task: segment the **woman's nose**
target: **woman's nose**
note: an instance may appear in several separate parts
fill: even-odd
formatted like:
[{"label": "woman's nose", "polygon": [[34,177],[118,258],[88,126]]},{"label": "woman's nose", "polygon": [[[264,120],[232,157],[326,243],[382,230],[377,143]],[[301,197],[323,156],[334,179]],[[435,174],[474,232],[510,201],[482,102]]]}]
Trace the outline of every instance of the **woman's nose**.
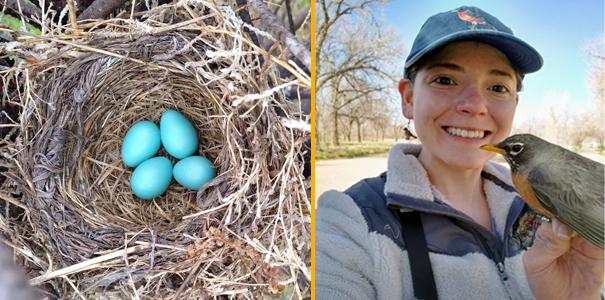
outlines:
[{"label": "woman's nose", "polygon": [[475,85],[468,85],[462,92],[457,102],[456,108],[458,112],[465,114],[476,115],[482,115],[487,113],[487,103],[484,95],[479,87]]}]

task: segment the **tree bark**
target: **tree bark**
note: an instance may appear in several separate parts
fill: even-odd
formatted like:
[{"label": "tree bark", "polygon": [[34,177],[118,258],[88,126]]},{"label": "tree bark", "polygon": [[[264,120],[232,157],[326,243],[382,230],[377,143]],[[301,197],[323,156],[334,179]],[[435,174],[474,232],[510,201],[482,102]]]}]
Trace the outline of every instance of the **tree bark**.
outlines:
[{"label": "tree bark", "polygon": [[82,20],[91,19],[103,19],[110,15],[114,11],[125,3],[125,0],[96,0],[89,5],[77,18],[78,21]]}]

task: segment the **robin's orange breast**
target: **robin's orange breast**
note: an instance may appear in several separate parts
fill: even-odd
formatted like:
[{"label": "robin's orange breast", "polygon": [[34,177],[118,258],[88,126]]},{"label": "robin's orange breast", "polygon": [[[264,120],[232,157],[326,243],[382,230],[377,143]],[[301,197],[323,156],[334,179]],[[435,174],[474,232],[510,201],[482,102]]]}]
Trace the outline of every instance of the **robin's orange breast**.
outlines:
[{"label": "robin's orange breast", "polygon": [[552,219],[553,215],[545,209],[540,203],[536,197],[533,188],[529,185],[528,178],[527,174],[517,173],[512,175],[512,180],[518,192],[525,202],[533,209],[539,213]]}]

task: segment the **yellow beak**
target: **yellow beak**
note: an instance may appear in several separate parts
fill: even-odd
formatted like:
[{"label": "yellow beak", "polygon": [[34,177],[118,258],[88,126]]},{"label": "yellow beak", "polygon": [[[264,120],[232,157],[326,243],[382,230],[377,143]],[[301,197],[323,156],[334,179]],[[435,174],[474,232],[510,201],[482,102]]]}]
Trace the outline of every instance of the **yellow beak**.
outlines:
[{"label": "yellow beak", "polygon": [[506,153],[507,152],[503,149],[490,144],[487,144],[480,147],[481,149],[489,151],[498,153],[502,155],[505,155]]}]

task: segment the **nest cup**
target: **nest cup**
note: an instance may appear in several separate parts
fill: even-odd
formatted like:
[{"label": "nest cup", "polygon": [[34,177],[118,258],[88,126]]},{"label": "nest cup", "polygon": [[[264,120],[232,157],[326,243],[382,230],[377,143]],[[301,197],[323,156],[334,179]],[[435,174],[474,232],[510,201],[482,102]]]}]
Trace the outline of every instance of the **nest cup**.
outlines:
[{"label": "nest cup", "polygon": [[[295,77],[289,81],[276,77],[275,60],[262,59],[231,10],[206,3],[182,3],[154,8],[143,17],[144,22],[115,19],[91,25],[84,37],[67,45],[53,40],[41,40],[47,47],[38,47],[39,64],[13,68],[11,78],[23,78],[16,85],[31,87],[24,93],[14,93],[11,101],[21,107],[19,128],[0,145],[5,164],[9,166],[3,186],[14,194],[22,214],[3,214],[5,236],[17,252],[32,253],[23,257],[33,283],[60,297],[74,297],[78,295],[157,296],[176,298],[226,295],[237,298],[253,298],[290,289],[300,295],[305,294],[309,280],[309,204],[307,194],[309,181],[302,176],[305,132],[284,127],[280,119],[302,117],[297,105],[288,105],[282,88],[303,86]],[[214,163],[218,176],[199,191],[189,191],[173,181],[165,194],[150,201],[139,200],[131,192],[129,181],[133,169],[126,167],[120,159],[120,148],[127,129],[139,120],[150,120],[158,124],[161,114],[168,109],[177,110],[187,117],[197,130],[200,143],[196,155],[205,156]],[[85,268],[56,275],[51,273],[98,257],[105,258]],[[25,43],[16,50],[36,51]],[[158,155],[170,156],[162,149]]]},{"label": "nest cup", "polygon": [[[165,195],[155,198],[154,203],[139,200],[131,193],[129,179],[133,169],[125,168],[118,154],[126,132],[131,125],[143,119],[150,120],[158,124],[162,112],[169,109],[174,109],[184,114],[199,132],[200,148],[195,155],[202,155],[217,163],[218,173],[223,174],[229,171],[229,162],[223,162],[217,159],[223,145],[224,135],[220,125],[220,119],[217,104],[203,95],[202,87],[168,72],[159,78],[154,78],[154,70],[143,70],[132,63],[125,63],[124,70],[111,68],[107,73],[107,78],[111,83],[108,89],[91,95],[91,106],[98,109],[84,112],[81,117],[84,119],[82,136],[86,138],[82,143],[82,154],[78,159],[68,163],[76,166],[72,171],[73,178],[82,178],[79,191],[84,195],[82,207],[95,206],[97,218],[106,218],[105,223],[113,223],[118,226],[146,225],[151,223],[164,224],[174,223],[196,209],[195,192],[191,192],[173,183]],[[163,149],[159,154],[171,158]],[[173,165],[177,161],[172,159]],[[116,220],[116,216],[123,217]]]}]

